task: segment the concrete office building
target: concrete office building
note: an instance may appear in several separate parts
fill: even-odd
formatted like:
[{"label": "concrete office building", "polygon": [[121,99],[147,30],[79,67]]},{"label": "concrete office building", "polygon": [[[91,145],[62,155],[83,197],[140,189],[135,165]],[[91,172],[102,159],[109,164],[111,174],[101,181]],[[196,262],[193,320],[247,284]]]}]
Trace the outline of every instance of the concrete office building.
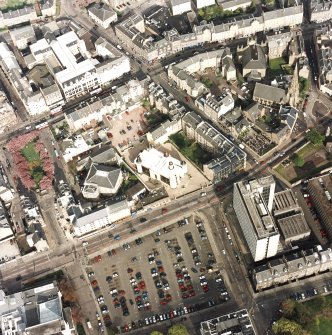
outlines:
[{"label": "concrete office building", "polygon": [[255,262],[260,261],[266,258],[272,257],[277,254],[279,241],[280,236],[271,213],[273,202],[275,187],[275,182],[272,176],[268,176],[263,178],[247,181],[242,181],[235,184],[234,183],[233,202],[234,209],[245,237],[249,248]]},{"label": "concrete office building", "polygon": [[76,330],[71,315],[71,311],[69,307],[65,308],[62,305],[61,294],[55,283],[40,286],[27,290],[7,295],[3,290],[0,290],[0,329],[3,335],[23,335],[27,334],[32,335],[48,334],[71,335]]},{"label": "concrete office building", "polygon": [[182,178],[187,174],[188,170],[187,165],[185,161],[181,161],[171,156],[167,153],[164,153],[154,148],[148,148],[143,151],[135,158],[134,163],[137,169],[137,172],[141,174],[143,173],[147,174],[150,178],[158,180],[163,182],[167,184],[172,188],[177,188],[180,183]]},{"label": "concrete office building", "polygon": [[255,331],[252,324],[250,317],[246,308],[241,310],[224,315],[216,317],[212,319],[204,321],[200,323],[200,335],[230,335],[234,334],[239,335],[255,335]]},{"label": "concrete office building", "polygon": [[308,239],[310,236],[311,231],[305,219],[304,214],[302,209],[299,205],[292,190],[288,189],[275,193],[273,203],[273,215],[286,245],[291,245],[294,243]]}]

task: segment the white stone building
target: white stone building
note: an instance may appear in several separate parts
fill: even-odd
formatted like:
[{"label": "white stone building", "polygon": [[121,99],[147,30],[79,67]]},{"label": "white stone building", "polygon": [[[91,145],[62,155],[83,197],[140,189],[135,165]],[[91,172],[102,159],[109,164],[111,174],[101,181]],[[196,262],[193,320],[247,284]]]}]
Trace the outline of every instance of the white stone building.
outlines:
[{"label": "white stone building", "polygon": [[331,1],[315,0],[316,1],[311,1],[311,21],[314,22],[323,22],[331,19],[332,17],[332,3]]},{"label": "white stone building", "polygon": [[[45,38],[38,41],[34,44],[30,46],[31,53],[37,62],[46,63],[50,71],[54,76],[64,95],[67,100],[73,99],[79,96],[95,90],[115,79],[130,71],[130,65],[128,57],[118,53],[115,59],[108,59],[104,62],[100,63],[97,59],[93,59],[86,48],[85,42],[79,38],[73,30],[48,41]],[[83,60],[78,61],[79,57]]]},{"label": "white stone building", "polygon": [[83,214],[79,208],[73,206],[68,208],[68,213],[70,217],[73,224],[74,232],[75,236],[79,237],[99,229],[114,225],[116,222],[129,217],[131,213],[127,200],[123,200],[113,204],[101,209],[85,214]]},{"label": "white stone building", "polygon": [[66,120],[71,130],[76,131],[87,126],[90,126],[91,122],[98,122],[102,121],[103,116],[115,116],[140,106],[141,99],[144,97],[144,84],[136,80],[130,80],[130,81],[116,89],[114,93],[106,97],[91,104],[88,104],[83,107],[76,108],[74,111],[65,115]]},{"label": "white stone building", "polygon": [[166,153],[161,152],[154,148],[148,148],[143,151],[135,158],[134,163],[136,166],[137,172],[141,174],[143,173],[147,175],[152,179],[155,179],[163,182],[167,184],[172,188],[177,188],[181,182],[181,180],[187,173],[187,166],[186,162],[176,159]]},{"label": "white stone building", "polygon": [[196,0],[194,1],[197,9],[198,9],[210,6],[215,5],[216,1],[214,0]]},{"label": "white stone building", "polygon": [[29,26],[24,26],[19,28],[13,29],[9,31],[10,33],[11,38],[15,46],[20,50],[27,48],[28,44],[36,42],[36,38],[34,30],[32,26],[28,25]]},{"label": "white stone building", "polygon": [[191,11],[191,0],[171,0],[171,8],[173,16],[179,15],[187,12]]},{"label": "white stone building", "polygon": [[44,98],[44,97],[40,91],[38,91],[34,93],[27,97],[26,102],[27,109],[30,115],[34,116],[35,115],[41,114],[45,112],[49,111],[49,107],[48,107]]},{"label": "white stone building", "polygon": [[93,3],[88,9],[88,14],[91,18],[92,20],[105,29],[106,29],[113,23],[117,21],[117,15],[115,11],[105,4],[101,3]]},{"label": "white stone building", "polygon": [[18,123],[18,119],[11,104],[9,102],[4,92],[0,90],[0,133],[2,133],[6,130],[10,128],[16,127]]},{"label": "white stone building", "polygon": [[210,92],[206,96],[202,96],[195,100],[195,104],[199,109],[203,111],[206,116],[213,121],[217,122],[221,116],[234,109],[234,99],[230,93],[225,93],[220,96],[215,97]]}]

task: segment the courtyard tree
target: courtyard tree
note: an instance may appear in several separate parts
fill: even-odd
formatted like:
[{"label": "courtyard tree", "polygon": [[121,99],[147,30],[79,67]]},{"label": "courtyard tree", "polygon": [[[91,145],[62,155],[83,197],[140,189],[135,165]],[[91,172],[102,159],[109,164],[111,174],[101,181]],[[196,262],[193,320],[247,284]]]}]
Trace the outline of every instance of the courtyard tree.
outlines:
[{"label": "courtyard tree", "polygon": [[282,311],[283,316],[287,318],[289,318],[293,315],[296,303],[293,299],[287,299],[282,302],[280,307]]},{"label": "courtyard tree", "polygon": [[313,128],[305,134],[305,138],[309,141],[315,146],[320,146],[323,142],[325,140],[325,136],[320,133],[317,128]]},{"label": "courtyard tree", "polygon": [[152,335],[162,335],[164,334],[158,331],[153,331],[149,334]]},{"label": "courtyard tree", "polygon": [[286,318],[281,318],[273,324],[272,329],[273,332],[277,335],[303,335],[304,333],[302,327],[297,323]]},{"label": "courtyard tree", "polygon": [[293,164],[297,167],[302,167],[304,164],[305,163],[303,157],[296,153],[292,156],[292,158]]},{"label": "courtyard tree", "polygon": [[180,324],[177,324],[169,328],[167,335],[189,335],[189,333],[184,325]]}]

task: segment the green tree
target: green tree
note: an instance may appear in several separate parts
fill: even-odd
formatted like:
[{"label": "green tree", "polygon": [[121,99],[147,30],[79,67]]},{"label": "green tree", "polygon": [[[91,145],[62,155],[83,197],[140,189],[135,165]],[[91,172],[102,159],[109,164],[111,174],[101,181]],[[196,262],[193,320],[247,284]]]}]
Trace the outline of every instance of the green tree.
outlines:
[{"label": "green tree", "polygon": [[303,157],[296,153],[292,156],[292,158],[293,164],[297,167],[302,167],[304,164],[305,163]]},{"label": "green tree", "polygon": [[187,331],[186,327],[180,324],[177,324],[169,328],[167,335],[189,335],[188,331]]},{"label": "green tree", "polygon": [[162,335],[164,334],[158,331],[153,331],[149,334],[152,335]]},{"label": "green tree", "polygon": [[321,134],[318,130],[319,129],[314,128],[305,134],[305,138],[309,141],[315,146],[320,146],[323,142],[325,140],[325,136]]},{"label": "green tree", "polygon": [[282,312],[283,316],[287,318],[291,318],[293,315],[296,303],[295,300],[291,299],[287,299],[283,301],[280,307],[281,307]]},{"label": "green tree", "polygon": [[272,331],[277,335],[303,335],[303,330],[301,326],[294,321],[292,321],[286,318],[280,318],[272,327]]}]

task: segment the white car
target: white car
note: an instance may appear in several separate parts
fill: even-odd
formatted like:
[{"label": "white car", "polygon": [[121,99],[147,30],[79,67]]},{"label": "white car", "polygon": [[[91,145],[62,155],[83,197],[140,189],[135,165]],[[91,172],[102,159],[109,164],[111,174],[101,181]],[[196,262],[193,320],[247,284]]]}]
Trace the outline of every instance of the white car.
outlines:
[{"label": "white car", "polygon": [[222,252],[225,256],[226,252],[225,249],[222,249]]},{"label": "white car", "polygon": [[183,307],[183,309],[186,315],[187,313],[188,315],[188,311],[187,307]]},{"label": "white car", "polygon": [[82,244],[83,247],[87,246],[88,244],[87,240],[86,242],[85,240]]},{"label": "white car", "polygon": [[208,194],[206,192],[201,192],[201,197],[204,197]]},{"label": "white car", "polygon": [[120,275],[116,272],[114,272],[112,276],[114,278],[116,278]]}]

